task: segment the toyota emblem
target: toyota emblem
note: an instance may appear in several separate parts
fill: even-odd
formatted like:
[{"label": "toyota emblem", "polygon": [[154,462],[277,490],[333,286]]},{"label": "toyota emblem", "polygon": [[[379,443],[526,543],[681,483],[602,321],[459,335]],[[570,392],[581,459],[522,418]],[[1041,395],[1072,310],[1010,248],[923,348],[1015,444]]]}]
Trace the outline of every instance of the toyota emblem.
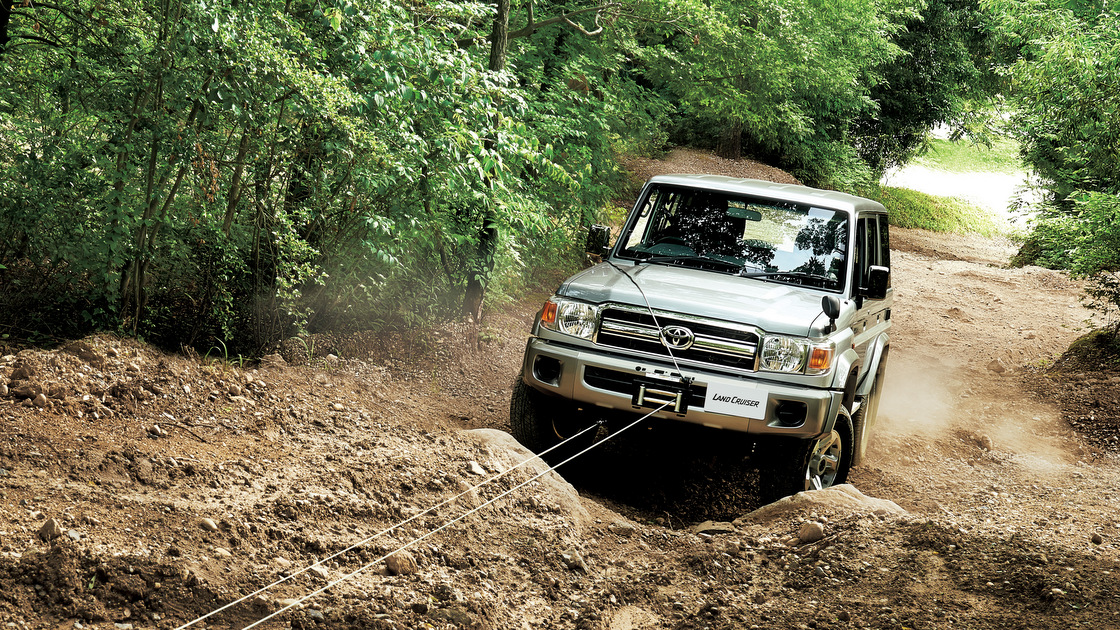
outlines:
[{"label": "toyota emblem", "polygon": [[672,350],[687,350],[692,346],[695,340],[695,335],[691,330],[683,326],[672,325],[663,327],[661,331],[661,342],[668,348]]}]

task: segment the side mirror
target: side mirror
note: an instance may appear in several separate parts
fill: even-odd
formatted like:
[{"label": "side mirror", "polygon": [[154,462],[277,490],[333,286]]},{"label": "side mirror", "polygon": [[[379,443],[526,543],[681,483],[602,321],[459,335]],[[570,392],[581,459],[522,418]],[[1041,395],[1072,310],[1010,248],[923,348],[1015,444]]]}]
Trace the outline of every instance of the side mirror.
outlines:
[{"label": "side mirror", "polygon": [[822,310],[830,320],[834,320],[838,318],[840,313],[840,301],[838,297],[833,295],[827,295],[822,298]]},{"label": "side mirror", "polygon": [[588,237],[586,243],[586,253],[599,256],[606,256],[609,250],[610,244],[610,228],[603,225],[592,225],[589,229]]},{"label": "side mirror", "polygon": [[888,267],[878,266],[870,266],[869,269],[866,286],[860,290],[860,295],[867,298],[877,300],[884,299],[886,295],[886,291],[890,284],[890,271]]}]

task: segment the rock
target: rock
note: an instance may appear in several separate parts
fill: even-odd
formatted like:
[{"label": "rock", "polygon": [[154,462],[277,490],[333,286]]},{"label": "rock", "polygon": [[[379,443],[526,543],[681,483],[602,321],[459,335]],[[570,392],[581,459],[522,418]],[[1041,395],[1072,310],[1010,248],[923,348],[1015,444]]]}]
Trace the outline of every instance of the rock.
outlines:
[{"label": "rock", "polygon": [[460,601],[462,598],[461,594],[449,583],[444,582],[436,585],[432,590],[432,594],[438,601]]},{"label": "rock", "polygon": [[92,346],[84,342],[76,341],[66,346],[63,351],[77,356],[86,362],[97,367],[103,366],[104,362],[104,358],[95,351]]},{"label": "rock", "polygon": [[1000,375],[1004,374],[1007,370],[1003,363],[999,359],[995,359],[988,364],[987,367],[988,370]]},{"label": "rock", "polygon": [[33,402],[36,406],[40,408],[44,408],[48,405],[48,401],[47,397],[44,393],[40,393],[34,398]]},{"label": "rock", "polygon": [[49,541],[61,536],[63,533],[60,522],[57,519],[51,518],[44,523],[39,530],[38,533],[39,538],[45,541]]},{"label": "rock", "polygon": [[706,521],[692,527],[691,531],[696,534],[715,534],[734,533],[738,530],[730,523],[728,522]]},{"label": "rock", "polygon": [[71,529],[67,531],[67,535],[72,541],[77,542],[81,540],[82,534],[76,530]]},{"label": "rock", "polygon": [[133,630],[133,624],[127,623],[115,622],[114,627],[118,630]]},{"label": "rock", "polygon": [[325,361],[330,364],[338,364],[340,360],[339,357],[333,354],[329,354],[325,357]]},{"label": "rock", "polygon": [[212,532],[216,532],[220,529],[217,524],[213,519],[208,518],[204,518],[199,521],[200,528],[206,531]]},{"label": "rock", "polygon": [[[482,447],[488,450],[493,461],[501,461],[508,467],[520,464],[527,475],[532,476],[545,472],[549,467],[508,433],[495,429],[476,429],[462,432],[464,436],[476,441]],[[569,535],[578,537],[584,524],[592,520],[590,514],[581,502],[578,492],[558,474],[550,473],[540,477],[535,481],[541,486],[535,491],[543,504],[554,506],[554,511],[566,516],[570,519]]]},{"label": "rock", "polygon": [[280,567],[282,569],[286,569],[292,567],[292,562],[282,557],[279,556],[273,559],[273,563]]},{"label": "rock", "polygon": [[387,559],[386,564],[388,571],[393,575],[410,575],[418,572],[418,565],[413,555],[408,550],[403,550],[395,553]]},{"label": "rock", "polygon": [[791,513],[808,513],[828,510],[845,513],[860,512],[878,512],[901,515],[907,512],[892,501],[870,497],[864,494],[850,484],[840,484],[829,488],[798,493],[757,509],[733,521],[734,526],[741,527],[750,524],[758,524],[776,521]]},{"label": "rock", "polygon": [[221,547],[215,547],[213,551],[214,555],[218,557],[231,557],[233,554],[228,549]]},{"label": "rock", "polygon": [[325,580],[329,579],[329,573],[327,569],[321,565],[313,565],[307,569],[307,572],[318,578]]},{"label": "rock", "polygon": [[560,554],[560,559],[569,570],[579,570],[589,574],[589,568],[586,562],[582,557],[578,550],[573,547],[566,550]]},{"label": "rock", "polygon": [[7,383],[0,383],[0,397],[6,397],[9,393],[9,389]]},{"label": "rock", "polygon": [[6,469],[0,468],[0,477],[6,477],[10,475],[10,472]]},{"label": "rock", "polygon": [[35,398],[41,391],[40,387],[34,382],[27,380],[17,380],[13,379],[9,384],[11,396],[16,398],[27,399]]},{"label": "rock", "polygon": [[260,362],[261,367],[274,368],[286,367],[287,363],[280,354],[274,354],[276,353],[262,356]]},{"label": "rock", "polygon": [[630,538],[637,532],[637,528],[631,524],[621,521],[616,521],[608,524],[608,531],[609,531],[623,538]]},{"label": "rock", "polygon": [[345,408],[343,404],[336,402],[331,404],[331,408],[333,411],[340,412],[345,410]]},{"label": "rock", "polygon": [[989,436],[985,434],[977,435],[977,442],[981,449],[991,452],[994,448],[994,444],[992,440]]},{"label": "rock", "polygon": [[140,366],[138,362],[132,362],[127,365],[126,369],[131,372],[140,372],[141,370]]},{"label": "rock", "polygon": [[452,608],[440,608],[429,611],[428,616],[433,619],[439,621],[453,624],[462,627],[473,627],[474,623],[474,619],[466,612]]},{"label": "rock", "polygon": [[1093,544],[1098,545],[1103,544],[1103,538],[1101,534],[1095,532],[1091,535],[1090,540]]},{"label": "rock", "polygon": [[229,384],[228,391],[231,396],[241,396],[242,390],[240,386],[236,384]]},{"label": "rock", "polygon": [[31,367],[24,363],[16,366],[10,376],[10,381],[30,380],[34,377],[35,373]]},{"label": "rock", "polygon": [[468,466],[469,472],[481,476],[485,476],[486,472],[477,461],[473,461],[469,461]]},{"label": "rock", "polygon": [[308,610],[305,615],[310,619],[314,621],[321,622],[325,621],[325,616],[321,611],[315,610]]},{"label": "rock", "polygon": [[841,610],[837,615],[837,619],[842,622],[848,622],[851,620],[851,616],[849,612],[845,610]]},{"label": "rock", "polygon": [[821,540],[825,535],[825,531],[824,527],[821,523],[814,521],[803,523],[799,531],[798,537],[802,543],[812,543]]}]

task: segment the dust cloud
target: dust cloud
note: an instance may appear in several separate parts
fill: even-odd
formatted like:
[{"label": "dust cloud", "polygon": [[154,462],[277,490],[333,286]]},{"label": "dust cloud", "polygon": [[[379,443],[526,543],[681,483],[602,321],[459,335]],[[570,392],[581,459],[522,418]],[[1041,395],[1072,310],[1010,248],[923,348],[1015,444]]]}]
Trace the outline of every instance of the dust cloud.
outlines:
[{"label": "dust cloud", "polygon": [[932,359],[911,352],[892,350],[887,371],[876,430],[882,432],[910,435],[931,435],[947,433],[952,427],[954,418],[958,415],[958,402],[960,397],[961,383],[955,379],[951,370]]},{"label": "dust cloud", "polygon": [[[892,352],[877,423],[870,441],[877,459],[893,459],[892,455],[905,456],[972,457],[982,453],[1011,458],[1024,467],[1040,472],[1076,462],[1082,449],[1053,407],[1025,395],[1012,375],[1003,376],[980,370],[947,366],[934,358],[904,350]],[[912,444],[911,437],[925,441],[920,447],[898,449],[899,443]]]}]

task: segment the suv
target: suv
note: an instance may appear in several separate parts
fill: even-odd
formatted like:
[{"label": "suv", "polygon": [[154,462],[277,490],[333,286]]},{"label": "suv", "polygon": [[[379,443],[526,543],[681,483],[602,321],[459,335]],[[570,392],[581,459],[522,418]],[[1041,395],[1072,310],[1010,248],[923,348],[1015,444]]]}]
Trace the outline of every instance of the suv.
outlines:
[{"label": "suv", "polygon": [[537,453],[554,446],[601,418],[630,422],[653,411],[654,417],[740,432],[753,438],[752,462],[759,470],[761,496],[767,501],[803,490],[843,483],[851,466],[861,461],[876,415],[888,351],[892,298],[886,209],[879,203],[855,196],[800,186],[705,175],[669,175],[650,178],[612,248],[608,228],[592,226],[587,250],[603,261],[567,279],[538,313],[511,400],[512,435]]}]

